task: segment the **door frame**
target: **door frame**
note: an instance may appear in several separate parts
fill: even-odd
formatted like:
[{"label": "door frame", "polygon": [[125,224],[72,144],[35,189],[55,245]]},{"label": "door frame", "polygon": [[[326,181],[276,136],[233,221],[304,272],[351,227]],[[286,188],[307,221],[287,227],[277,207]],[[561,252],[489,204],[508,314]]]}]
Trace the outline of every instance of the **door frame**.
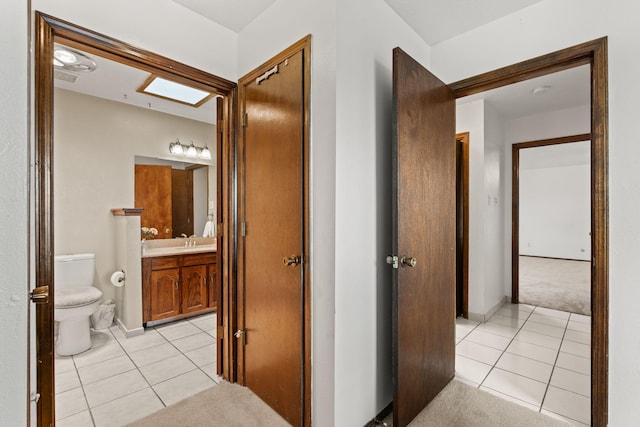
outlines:
[{"label": "door frame", "polygon": [[[237,98],[237,87],[235,83],[181,63],[43,13],[36,11],[34,19],[35,37],[35,63],[34,70],[35,78],[34,152],[35,270],[36,286],[48,285],[50,298],[47,303],[36,305],[36,325],[37,389],[41,396],[37,404],[37,426],[48,426],[55,423],[54,321],[54,301],[53,264],[54,254],[53,203],[53,121],[54,107],[53,100],[54,86],[52,61],[54,42],[59,42],[128,65],[223,96],[222,128],[222,158],[218,160],[217,168],[218,180],[222,185],[217,192],[217,206],[223,206],[222,215],[217,218],[219,235],[231,236],[233,195],[231,188],[234,166],[231,142],[235,137],[235,105]],[[229,304],[234,300],[230,293],[234,264],[232,239],[219,239],[218,253],[222,252],[222,273],[217,285],[224,311],[223,327],[218,327],[218,345],[223,347],[223,353],[221,375],[230,381],[235,381],[235,354],[229,338],[230,325]]]},{"label": "door frame", "polygon": [[609,277],[608,180],[608,61],[607,36],[465,79],[450,84],[457,99],[463,97],[575,67],[589,64],[591,69],[591,198],[592,268],[591,278],[592,312],[591,335],[591,420],[592,426],[606,426],[608,419],[608,359]]},{"label": "door frame", "polygon": [[[301,308],[304,324],[302,329],[303,333],[302,385],[301,390],[302,402],[303,425],[311,426],[311,292],[310,211],[310,95],[311,75],[311,35],[307,35],[239,79],[237,108],[239,117],[244,117],[244,87],[293,55],[299,52],[303,52],[303,163],[302,167],[303,219],[302,269],[301,273],[302,285],[302,300]],[[235,322],[238,330],[244,330],[244,254],[244,240],[241,232],[235,235],[237,251],[234,252],[237,268],[236,281],[233,285],[237,303]],[[244,165],[240,165],[244,158],[245,133],[241,130],[242,120],[237,131],[238,136],[234,148],[237,155],[237,165],[232,179],[237,187],[237,201],[234,219],[238,225],[244,216],[244,201],[246,196],[244,186]],[[235,346],[237,365],[237,381],[244,385],[244,349],[240,339],[235,339]]]},{"label": "door frame", "polygon": [[582,134],[563,137],[518,143],[512,144],[512,296],[511,301],[514,305],[519,303],[519,229],[520,225],[519,190],[520,150],[528,148],[532,148],[591,140],[591,134]]},{"label": "door frame", "polygon": [[[461,253],[457,252],[457,256],[462,258],[461,263],[462,272],[461,273],[461,293],[462,317],[468,320],[468,287],[469,265],[469,132],[456,133],[456,141],[458,145],[459,152],[458,154],[460,163],[457,172],[457,179],[462,178],[462,182],[458,188],[462,190],[461,206],[456,206],[462,208],[461,211],[457,210],[457,222],[462,224],[462,247],[459,248]],[[456,313],[457,311],[458,301],[456,301]],[[458,200],[461,195],[457,195]],[[460,236],[456,236],[458,241]]]}]

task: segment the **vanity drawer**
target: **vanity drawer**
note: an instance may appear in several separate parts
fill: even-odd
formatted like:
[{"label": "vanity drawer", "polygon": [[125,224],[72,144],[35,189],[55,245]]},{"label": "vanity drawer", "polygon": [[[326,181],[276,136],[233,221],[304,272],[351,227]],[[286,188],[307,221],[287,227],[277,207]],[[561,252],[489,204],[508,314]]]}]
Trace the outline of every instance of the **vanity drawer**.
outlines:
[{"label": "vanity drawer", "polygon": [[169,257],[161,257],[151,258],[151,270],[158,270],[178,267],[178,257],[173,256]]},{"label": "vanity drawer", "polygon": [[183,259],[182,264],[184,266],[191,266],[207,264],[212,264],[216,262],[216,253],[200,253],[202,254],[183,255]]}]

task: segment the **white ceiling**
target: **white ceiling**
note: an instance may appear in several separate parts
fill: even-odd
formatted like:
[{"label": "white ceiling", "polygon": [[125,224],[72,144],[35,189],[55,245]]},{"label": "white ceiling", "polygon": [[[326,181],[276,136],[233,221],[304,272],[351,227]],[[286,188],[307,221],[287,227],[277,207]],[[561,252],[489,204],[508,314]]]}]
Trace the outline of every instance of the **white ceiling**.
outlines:
[{"label": "white ceiling", "polygon": [[539,2],[543,0],[384,0],[389,6],[431,46],[481,26]]},{"label": "white ceiling", "polygon": [[276,1],[277,0],[171,0],[174,2],[183,6],[192,11],[237,33]]},{"label": "white ceiling", "polygon": [[[542,113],[587,105],[590,101],[590,65],[584,65],[533,79],[532,79],[462,98],[457,100],[458,105],[482,99],[489,104],[506,120]],[[543,87],[549,87],[545,93],[534,94],[532,90]]]},{"label": "white ceiling", "polygon": [[[526,7],[541,0],[385,0],[429,45],[450,38]],[[546,111],[575,107],[589,102],[588,66],[584,66],[532,80],[523,82],[458,100],[459,104],[482,97],[507,119],[515,118]],[[97,71],[90,73],[75,73],[78,77],[74,84],[55,79],[55,86],[71,90],[210,123],[214,123],[215,113],[215,101],[211,100],[199,108],[187,106],[138,93],[136,89],[147,77],[148,73],[103,58],[92,56],[98,65]],[[237,33],[277,0],[171,0]],[[551,85],[551,90],[546,94],[534,96],[530,93],[533,87]]]},{"label": "white ceiling", "polygon": [[92,72],[64,72],[77,77],[76,81],[72,83],[58,79],[54,79],[55,87],[61,88],[131,105],[174,115],[213,124],[215,120],[215,97],[198,107],[194,107],[137,92],[136,89],[151,75],[145,71],[81,51],[95,61],[98,67]]}]

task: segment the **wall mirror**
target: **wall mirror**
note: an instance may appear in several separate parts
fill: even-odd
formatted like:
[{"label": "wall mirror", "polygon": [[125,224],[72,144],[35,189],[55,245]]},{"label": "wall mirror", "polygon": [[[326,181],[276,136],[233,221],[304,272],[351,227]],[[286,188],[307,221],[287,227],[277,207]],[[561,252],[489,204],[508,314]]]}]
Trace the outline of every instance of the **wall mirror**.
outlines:
[{"label": "wall mirror", "polygon": [[213,220],[215,195],[215,182],[210,181],[216,177],[210,171],[208,165],[142,156],[135,156],[135,185],[134,206],[140,208],[144,208],[140,222],[143,227],[155,227],[158,231],[158,238],[171,238],[194,235],[203,236],[207,220]]}]

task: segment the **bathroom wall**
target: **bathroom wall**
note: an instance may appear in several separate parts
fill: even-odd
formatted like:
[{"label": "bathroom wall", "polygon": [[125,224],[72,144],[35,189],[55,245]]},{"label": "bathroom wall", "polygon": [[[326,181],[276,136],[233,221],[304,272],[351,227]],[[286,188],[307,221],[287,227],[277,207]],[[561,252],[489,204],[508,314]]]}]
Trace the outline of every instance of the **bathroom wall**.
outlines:
[{"label": "bathroom wall", "polygon": [[[199,145],[215,146],[215,126],[199,122],[60,89],[56,89],[54,95],[54,200],[55,254],[66,253],[89,252],[96,253],[97,285],[103,292],[105,298],[114,298],[114,289],[108,280],[116,267],[115,256],[115,221],[109,210],[113,208],[134,207],[134,156],[168,157],[168,144],[178,137],[182,140],[194,140]],[[216,159],[212,159],[209,164],[214,165]]]}]

